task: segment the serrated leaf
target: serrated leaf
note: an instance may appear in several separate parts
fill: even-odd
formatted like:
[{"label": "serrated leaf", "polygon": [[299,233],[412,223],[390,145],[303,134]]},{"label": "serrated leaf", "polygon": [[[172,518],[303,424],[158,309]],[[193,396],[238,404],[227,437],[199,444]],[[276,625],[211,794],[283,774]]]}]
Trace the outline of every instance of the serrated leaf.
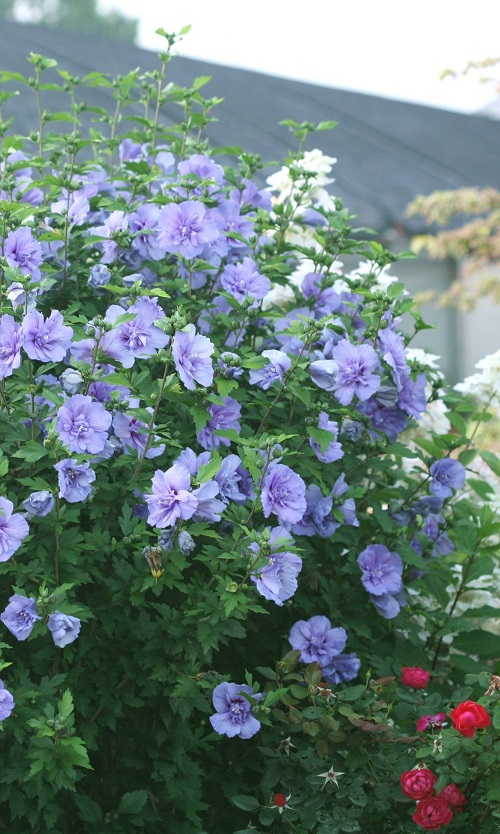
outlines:
[{"label": "serrated leaf", "polygon": [[144,789],[142,790],[138,790],[124,794],[121,799],[117,811],[118,814],[133,816],[137,815],[144,807],[148,799],[149,792]]},{"label": "serrated leaf", "polygon": [[28,462],[31,463],[35,462],[48,455],[48,451],[40,444],[35,441],[27,441],[21,449],[13,453],[12,457],[19,458]]}]

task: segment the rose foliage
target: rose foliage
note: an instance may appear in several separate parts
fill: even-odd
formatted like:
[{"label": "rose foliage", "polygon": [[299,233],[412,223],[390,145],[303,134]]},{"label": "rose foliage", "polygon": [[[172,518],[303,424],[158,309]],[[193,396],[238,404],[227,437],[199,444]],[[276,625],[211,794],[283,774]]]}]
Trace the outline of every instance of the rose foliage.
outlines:
[{"label": "rose foliage", "polygon": [[[377,830],[388,834],[446,827],[453,820],[453,831],[496,832],[500,820],[498,778],[498,611],[484,598],[497,584],[496,458],[476,444],[491,401],[447,389],[432,357],[410,345],[425,326],[401,282],[387,274],[396,257],[375,242],[328,190],[333,160],[311,146],[312,125],[289,122],[296,150],[270,176],[259,158],[238,148],[211,148],[203,133],[217,100],[202,97],[205,77],[182,89],[170,79],[170,52],[179,37],[160,31],[166,40],[158,71],[110,79],[97,72],[76,80],[52,60],[31,54],[32,77],[4,72],[0,192],[0,670],[1,826],[13,833],[87,834],[174,831],[178,834],[232,834],[245,830],[323,834]],[[7,114],[16,86],[39,99],[41,120],[28,137],[17,136]],[[90,87],[97,89],[110,108],[84,103]],[[55,113],[44,109],[48,93],[62,101]]]}]

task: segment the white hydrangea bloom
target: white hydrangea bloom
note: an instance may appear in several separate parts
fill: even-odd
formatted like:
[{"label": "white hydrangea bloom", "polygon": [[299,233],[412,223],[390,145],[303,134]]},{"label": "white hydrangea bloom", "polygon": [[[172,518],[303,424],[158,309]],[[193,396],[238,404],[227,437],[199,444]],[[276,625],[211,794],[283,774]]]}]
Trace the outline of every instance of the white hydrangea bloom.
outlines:
[{"label": "white hydrangea bloom", "polygon": [[419,365],[432,369],[439,370],[439,366],[438,361],[440,356],[429,353],[419,348],[408,348],[406,354],[408,361],[417,363]]},{"label": "white hydrangea bloom", "polygon": [[427,436],[431,432],[441,435],[449,433],[451,429],[451,424],[447,416],[448,409],[443,401],[438,399],[428,403],[425,411],[420,418],[418,426],[418,435]]},{"label": "white hydrangea bloom", "polygon": [[468,377],[462,382],[455,385],[455,390],[470,395],[475,396],[482,403],[489,403],[496,405],[500,404],[500,349],[494,353],[488,355],[476,363],[475,367],[479,369],[482,373],[477,373]]},{"label": "white hydrangea bloom", "polygon": [[[327,177],[337,159],[327,156],[319,148],[304,153],[302,158],[293,162],[293,169],[306,171],[314,176],[303,177],[299,176],[294,178],[290,175],[290,166],[284,166],[277,172],[271,175],[267,179],[269,190],[277,192],[272,199],[276,205],[297,197],[301,206],[309,206],[315,203],[322,205],[325,199],[324,187],[335,180]],[[304,195],[300,189],[307,183],[307,191]]]}]

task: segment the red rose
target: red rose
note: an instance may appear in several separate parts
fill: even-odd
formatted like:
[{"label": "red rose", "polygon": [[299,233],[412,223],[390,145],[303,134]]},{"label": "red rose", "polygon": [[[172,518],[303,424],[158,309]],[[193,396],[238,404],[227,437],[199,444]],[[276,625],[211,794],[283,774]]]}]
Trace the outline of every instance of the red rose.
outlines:
[{"label": "red rose", "polygon": [[439,792],[438,797],[443,798],[450,807],[457,813],[461,812],[468,800],[458,787],[453,783],[451,783]]},{"label": "red rose", "polygon": [[415,800],[421,800],[430,797],[434,792],[434,788],[437,778],[431,771],[425,768],[419,768],[400,774],[400,781],[403,793],[408,797]]},{"label": "red rose", "polygon": [[429,830],[437,830],[443,825],[447,825],[453,818],[453,812],[447,805],[446,800],[439,796],[435,796],[423,800],[417,803],[417,810],[412,816],[413,821],[418,825]]},{"label": "red rose", "polygon": [[454,727],[463,735],[469,738],[473,737],[476,729],[488,727],[491,723],[491,718],[483,707],[475,702],[468,700],[459,705],[449,713]]},{"label": "red rose", "polygon": [[424,689],[428,684],[430,677],[430,672],[425,670],[420,667],[402,667],[401,684],[418,689]]},{"label": "red rose", "polygon": [[275,805],[281,808],[285,807],[287,802],[287,798],[283,794],[279,793],[277,793],[273,795],[273,801]]}]

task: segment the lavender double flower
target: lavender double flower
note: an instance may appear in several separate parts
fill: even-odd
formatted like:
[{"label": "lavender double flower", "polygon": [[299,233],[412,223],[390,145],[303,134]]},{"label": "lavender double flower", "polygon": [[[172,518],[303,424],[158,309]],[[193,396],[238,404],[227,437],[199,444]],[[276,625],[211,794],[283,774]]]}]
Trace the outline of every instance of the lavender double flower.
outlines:
[{"label": "lavender double flower", "polygon": [[96,478],[95,472],[90,467],[89,462],[79,463],[73,459],[65,459],[58,462],[54,467],[58,473],[59,497],[63,498],[70,503],[74,503],[83,502],[92,495],[92,484]]},{"label": "lavender double flower", "polygon": [[63,648],[76,640],[80,632],[81,626],[81,622],[79,618],[63,614],[60,610],[49,615],[48,622],[48,628],[51,633],[56,646]]},{"label": "lavender double flower", "polygon": [[403,563],[398,553],[389,551],[383,544],[370,545],[359,555],[357,562],[362,571],[361,581],[368,592],[376,596],[398,593],[402,588],[402,581]]},{"label": "lavender double flower", "polygon": [[194,325],[190,324],[185,330],[176,331],[172,345],[172,354],[176,369],[185,387],[190,390],[194,390],[196,382],[205,387],[209,387],[213,381],[213,369],[211,357],[215,347],[208,338],[196,333]]},{"label": "lavender double flower", "polygon": [[173,526],[179,518],[186,520],[192,517],[198,506],[198,498],[191,492],[191,474],[183,465],[175,464],[165,472],[157,470],[152,480],[152,493],[144,497],[149,507],[148,524],[161,528]]},{"label": "lavender double flower", "polygon": [[282,351],[271,349],[262,351],[262,356],[266,357],[270,362],[262,368],[250,371],[249,378],[250,384],[254,384],[266,391],[270,386],[276,382],[283,383],[285,374],[290,369],[292,362],[290,358]]},{"label": "lavender double flower", "polygon": [[319,415],[318,420],[318,428],[328,432],[332,434],[332,440],[323,451],[318,443],[311,437],[309,441],[310,445],[316,456],[322,463],[330,463],[342,458],[344,454],[341,443],[337,442],[338,432],[338,425],[335,421],[331,421],[327,413],[322,411]]},{"label": "lavender double flower", "polygon": [[23,319],[22,326],[24,337],[23,347],[29,357],[42,362],[57,362],[63,360],[70,346],[73,335],[72,328],[64,324],[64,319],[59,311],[53,310],[46,320],[39,311],[33,310]]},{"label": "lavender double flower", "polygon": [[41,276],[39,267],[43,263],[42,250],[39,242],[34,238],[30,227],[22,226],[15,230],[8,233],[5,241],[4,250],[4,254],[8,264],[11,267],[18,267],[23,275],[30,275],[33,280],[39,280]]},{"label": "lavender double flower", "polygon": [[163,208],[158,219],[159,231],[156,244],[165,252],[178,255],[188,260],[198,257],[207,245],[213,243],[219,236],[219,231],[216,226],[203,203],[194,200],[180,203],[170,203]]},{"label": "lavender double flower", "polygon": [[[255,584],[258,591],[263,597],[274,602],[280,606],[296,592],[298,584],[297,579],[302,567],[302,559],[291,551],[280,549],[293,546],[294,542],[288,531],[280,527],[271,530],[269,540],[271,552],[267,558],[267,563],[255,569],[250,576],[251,581]],[[252,543],[248,548],[256,557],[260,549],[258,543]]]},{"label": "lavender double flower", "polygon": [[227,736],[231,738],[237,736],[244,739],[250,738],[259,731],[261,724],[254,716],[251,703],[245,694],[258,701],[264,696],[260,694],[255,694],[249,686],[244,684],[240,685],[224,682],[215,687],[212,698],[216,713],[210,717],[210,722],[213,728],[218,734]]},{"label": "lavender double flower", "polygon": [[15,322],[14,318],[10,314],[6,314],[0,317],[0,380],[12,375],[13,371],[19,367],[21,362],[21,347],[23,342],[24,336],[21,326]]},{"label": "lavender double flower", "polygon": [[0,680],[0,721],[4,720],[10,716],[15,706],[14,699],[11,693],[6,689],[2,680]]},{"label": "lavender double flower", "polygon": [[353,345],[345,339],[340,341],[332,351],[332,357],[338,368],[335,379],[333,390],[340,403],[345,406],[349,405],[355,396],[363,402],[370,398],[378,389],[380,384],[380,376],[373,372],[378,369],[380,363],[377,355],[373,348],[368,345]]},{"label": "lavender double flower", "polygon": [[464,485],[466,473],[464,466],[459,461],[449,458],[444,458],[435,462],[430,468],[431,481],[429,489],[432,494],[442,499],[448,498],[453,494],[453,490],[459,489]]},{"label": "lavender double flower", "polygon": [[15,594],[9,598],[9,603],[4,612],[0,615],[0,619],[17,640],[24,641],[29,637],[32,631],[36,621],[42,619],[36,610],[34,598],[28,598]]},{"label": "lavender double flower", "polygon": [[5,562],[15,553],[20,546],[23,540],[29,533],[29,527],[24,517],[17,513],[13,513],[14,504],[6,498],[0,497],[0,562]]},{"label": "lavender double flower", "polygon": [[289,641],[293,649],[301,652],[300,659],[306,663],[318,662],[321,667],[326,666],[330,661],[344,650],[347,640],[347,633],[343,627],[332,628],[330,620],[324,616],[317,615],[312,617],[307,621],[301,620],[295,623],[290,632]]},{"label": "lavender double flower", "polygon": [[306,486],[302,478],[289,467],[283,464],[275,464],[270,467],[265,477],[261,494],[263,513],[267,519],[271,513],[276,515],[280,524],[293,524],[301,520],[306,510]]},{"label": "lavender double flower", "polygon": [[70,398],[58,409],[56,426],[61,442],[71,451],[81,453],[97,454],[103,450],[108,436],[108,430],[112,421],[112,416],[101,403],[92,401],[90,396],[77,394]]},{"label": "lavender double flower", "polygon": [[220,280],[222,288],[232,295],[238,302],[242,302],[248,297],[257,300],[263,299],[267,294],[271,288],[271,284],[270,280],[259,272],[256,264],[251,258],[245,257],[242,262],[234,264],[229,264],[225,267]]}]

